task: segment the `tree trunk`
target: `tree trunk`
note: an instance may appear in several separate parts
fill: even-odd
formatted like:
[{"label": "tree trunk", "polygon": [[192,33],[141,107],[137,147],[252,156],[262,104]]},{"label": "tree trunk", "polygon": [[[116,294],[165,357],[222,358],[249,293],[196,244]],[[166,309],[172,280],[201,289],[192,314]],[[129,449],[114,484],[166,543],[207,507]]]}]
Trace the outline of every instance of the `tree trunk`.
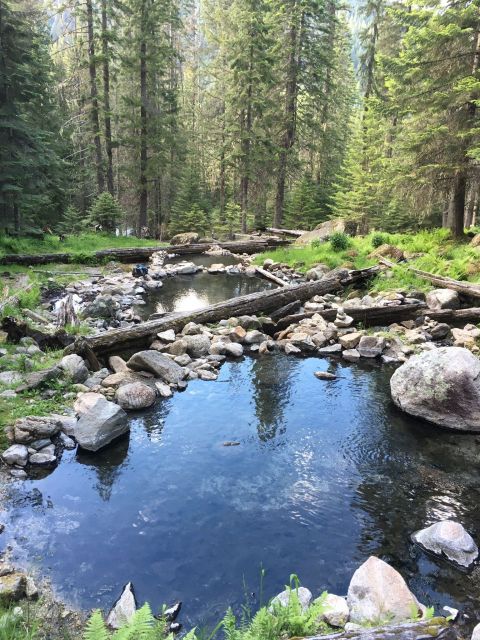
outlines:
[{"label": "tree trunk", "polygon": [[114,197],[113,160],[113,153],[110,106],[110,70],[109,65],[110,61],[109,56],[108,29],[108,9],[107,4],[108,0],[102,0],[102,44],[103,66],[104,111],[105,145],[107,160],[106,174],[107,190]]},{"label": "tree trunk", "polygon": [[104,192],[104,176],[100,132],[98,95],[96,73],[95,50],[92,0],[86,0],[88,41],[88,61],[90,84],[91,114],[92,128],[95,148],[96,168],[98,193]]},{"label": "tree trunk", "polygon": [[294,146],[296,131],[298,63],[299,44],[298,31],[296,20],[296,2],[294,2],[288,36],[289,44],[287,74],[285,90],[285,129],[280,146],[280,150],[277,177],[275,207],[273,222],[273,227],[281,227],[283,220],[285,193],[285,189],[289,151]]},{"label": "tree trunk", "polygon": [[465,194],[466,196],[466,179],[465,174],[462,170],[458,170],[454,178],[449,219],[449,228],[453,235],[458,238],[463,236],[464,230]]},{"label": "tree trunk", "polygon": [[140,45],[140,88],[141,98],[140,119],[141,123],[140,130],[140,176],[139,181],[140,185],[139,196],[139,205],[138,234],[140,237],[142,229],[147,225],[147,211],[148,203],[147,180],[147,99],[147,66],[146,59],[147,49],[146,42],[142,41]]}]

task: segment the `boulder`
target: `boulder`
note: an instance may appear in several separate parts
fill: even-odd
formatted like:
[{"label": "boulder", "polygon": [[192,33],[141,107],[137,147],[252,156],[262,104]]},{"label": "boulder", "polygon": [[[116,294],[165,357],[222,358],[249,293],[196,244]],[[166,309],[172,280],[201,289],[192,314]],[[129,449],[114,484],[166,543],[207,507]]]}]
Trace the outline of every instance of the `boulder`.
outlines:
[{"label": "boulder", "polygon": [[448,289],[437,289],[429,292],[426,297],[426,301],[429,308],[433,310],[446,309],[458,309],[460,306],[459,294],[455,291]]},{"label": "boulder", "polygon": [[391,258],[396,261],[403,260],[405,257],[404,252],[400,249],[390,244],[386,243],[381,245],[367,256],[372,259],[375,258],[385,257],[386,258]]},{"label": "boulder", "polygon": [[419,417],[439,426],[461,431],[480,431],[480,360],[466,349],[459,347],[441,347],[412,357],[395,371],[390,382],[392,399],[399,408],[413,416]]},{"label": "boulder", "polygon": [[114,318],[119,307],[118,303],[112,296],[107,294],[108,295],[99,295],[93,301],[86,305],[83,311],[83,315],[86,317],[99,318]]},{"label": "boulder", "polygon": [[63,372],[59,366],[55,366],[50,368],[29,373],[25,376],[23,384],[16,388],[16,392],[21,392],[35,389],[44,385],[61,376]]},{"label": "boulder", "polygon": [[186,335],[183,339],[187,344],[187,352],[191,357],[195,358],[199,358],[204,356],[209,353],[210,345],[210,340],[207,335],[201,334],[196,335]]},{"label": "boulder", "polygon": [[107,625],[113,629],[118,629],[130,621],[136,611],[136,600],[132,583],[130,582],[124,586],[122,593],[107,616]]},{"label": "boulder", "polygon": [[22,573],[16,571],[0,577],[0,603],[7,604],[11,602],[20,600],[26,596],[26,576]]},{"label": "boulder", "polygon": [[332,219],[320,224],[312,231],[307,232],[303,234],[295,240],[295,244],[300,245],[307,245],[316,240],[321,241],[327,240],[333,233],[340,232],[346,233],[355,236],[357,225],[348,221],[340,219]]},{"label": "boulder", "polygon": [[[474,627],[471,638],[471,640],[480,640],[480,623]],[[474,239],[478,237],[480,241],[480,234],[478,234]]]},{"label": "boulder", "polygon": [[89,373],[83,358],[76,354],[72,354],[63,357],[59,364],[60,368],[71,378],[74,383],[82,383],[89,377]]},{"label": "boulder", "polygon": [[161,341],[170,343],[175,341],[176,339],[175,333],[173,329],[172,329],[157,333],[157,336]]},{"label": "boulder", "polygon": [[241,357],[243,354],[243,347],[240,343],[232,342],[226,342],[224,346],[224,351],[225,355],[233,357]]},{"label": "boulder", "polygon": [[359,361],[361,356],[357,349],[347,349],[343,351],[342,356],[346,361],[353,362],[357,362]]},{"label": "boulder", "polygon": [[89,408],[82,412],[81,416],[76,425],[74,436],[78,444],[84,449],[94,452],[102,448],[117,438],[128,432],[129,428],[127,421],[127,415],[120,406],[105,399],[104,395],[98,394],[88,393],[83,396],[97,396],[89,399]]},{"label": "boulder", "polygon": [[321,601],[324,607],[324,611],[320,619],[333,627],[344,627],[349,618],[349,610],[345,598],[337,595],[328,593],[325,598],[322,596],[313,602]]},{"label": "boulder", "polygon": [[117,402],[123,409],[130,410],[137,410],[146,408],[151,406],[154,404],[156,397],[156,393],[152,388],[141,382],[133,382],[119,387],[116,393],[116,398]]},{"label": "boulder", "polygon": [[156,378],[159,378],[168,383],[177,383],[184,378],[183,368],[166,356],[159,352],[154,350],[146,350],[134,354],[129,360],[127,364],[129,368],[138,371],[148,371],[154,374]]},{"label": "boulder", "polygon": [[369,336],[362,336],[358,344],[357,349],[362,357],[373,358],[377,357],[381,355],[385,347],[385,340],[383,337]]},{"label": "boulder", "polygon": [[0,373],[0,385],[13,385],[18,383],[22,381],[23,377],[19,372],[13,371],[5,371]]},{"label": "boulder", "polygon": [[170,245],[180,245],[197,243],[199,240],[199,234],[195,232],[187,232],[183,233],[180,233],[173,236],[170,240]]},{"label": "boulder", "polygon": [[375,556],[371,556],[368,560],[361,565],[352,576],[348,590],[347,603],[350,613],[350,621],[362,625],[368,624],[395,623],[409,620],[422,612],[423,606],[419,604],[416,598],[410,591],[401,575],[389,565]]},{"label": "boulder", "polygon": [[328,266],[324,264],[318,264],[313,267],[307,271],[305,275],[307,281],[317,281],[322,279],[330,270]]},{"label": "boulder", "polygon": [[25,444],[44,438],[50,438],[56,435],[60,430],[61,425],[59,420],[54,416],[40,417],[33,416],[18,419],[15,423],[13,429],[14,442]]},{"label": "boulder", "polygon": [[298,589],[287,589],[283,591],[273,598],[271,602],[270,610],[274,610],[275,607],[281,605],[279,606],[285,607],[289,606],[290,600],[292,594],[296,594],[298,598],[299,603],[303,611],[306,611],[312,601],[313,596],[309,589],[302,587],[298,587]]},{"label": "boulder", "polygon": [[115,372],[113,373],[118,373],[129,370],[128,369],[125,360],[119,356],[114,355],[109,357],[109,364],[110,368]]},{"label": "boulder", "polygon": [[352,332],[354,333],[349,333],[339,337],[339,341],[344,349],[349,350],[354,349],[359,344],[360,340],[364,334],[361,332]]},{"label": "boulder", "polygon": [[26,446],[21,444],[14,444],[4,451],[2,455],[2,459],[6,464],[11,465],[25,466],[27,463],[28,455],[28,451]]},{"label": "boulder", "polygon": [[443,554],[449,559],[464,567],[469,567],[476,559],[478,555],[478,549],[474,541],[461,524],[450,520],[445,520],[434,524],[413,534],[412,540],[427,550],[439,555]]},{"label": "boulder", "polygon": [[42,450],[33,454],[29,458],[29,463],[33,465],[40,466],[51,466],[57,463],[57,458],[54,451],[54,445],[51,445],[51,447],[46,447]]}]

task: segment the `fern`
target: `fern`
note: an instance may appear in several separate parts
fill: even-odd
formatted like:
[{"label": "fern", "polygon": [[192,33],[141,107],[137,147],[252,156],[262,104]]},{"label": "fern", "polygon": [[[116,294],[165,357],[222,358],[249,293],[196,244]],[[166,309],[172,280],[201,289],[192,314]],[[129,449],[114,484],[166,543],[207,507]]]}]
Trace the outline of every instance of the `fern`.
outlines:
[{"label": "fern", "polygon": [[148,602],[138,609],[127,624],[123,626],[113,634],[112,640],[155,640],[163,635],[160,631],[160,624],[155,620]]},{"label": "fern", "polygon": [[92,615],[89,619],[87,623],[84,631],[83,640],[110,640],[110,634],[108,631],[100,610],[95,610]]}]

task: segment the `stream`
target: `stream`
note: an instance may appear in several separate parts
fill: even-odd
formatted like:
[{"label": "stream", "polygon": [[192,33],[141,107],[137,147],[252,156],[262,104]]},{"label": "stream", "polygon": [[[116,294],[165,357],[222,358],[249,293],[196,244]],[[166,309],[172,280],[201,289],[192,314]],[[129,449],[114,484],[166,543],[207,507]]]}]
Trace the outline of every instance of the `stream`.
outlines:
[{"label": "stream", "polygon": [[[353,571],[371,554],[379,555],[401,572],[420,601],[428,605],[461,607],[476,602],[480,589],[480,569],[465,574],[442,560],[430,557],[409,543],[409,534],[441,518],[458,519],[475,538],[480,534],[480,476],[478,470],[479,436],[441,432],[399,412],[389,398],[389,379],[393,369],[373,363],[350,365],[339,360],[291,357],[278,353],[226,362],[216,382],[191,381],[186,391],[157,402],[150,410],[131,415],[131,435],[96,454],[65,451],[58,469],[44,478],[6,484],[1,547],[12,546],[12,559],[33,565],[50,578],[59,593],[80,606],[109,608],[126,582],[133,581],[139,602],[149,601],[155,607],[178,600],[184,603],[181,619],[186,627],[215,625],[229,605],[256,607],[283,589],[292,572],[316,595],[324,589],[344,596]],[[186,304],[206,304],[270,286],[267,282],[237,276],[201,274],[168,279],[155,299],[149,299],[149,309],[184,310]],[[336,381],[320,381],[312,374],[319,368],[337,373]],[[266,570],[262,586],[260,576],[262,566]]]}]

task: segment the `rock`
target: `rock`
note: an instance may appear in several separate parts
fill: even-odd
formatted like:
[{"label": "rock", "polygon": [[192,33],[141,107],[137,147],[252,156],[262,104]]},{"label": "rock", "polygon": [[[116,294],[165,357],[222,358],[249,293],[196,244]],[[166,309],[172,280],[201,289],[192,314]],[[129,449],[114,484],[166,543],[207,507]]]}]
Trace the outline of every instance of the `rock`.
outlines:
[{"label": "rock", "polygon": [[142,370],[148,371],[152,373],[157,377],[169,383],[177,383],[184,378],[184,372],[183,368],[166,356],[159,352],[154,350],[146,350],[134,354],[129,360],[127,364],[129,368],[137,371]]},{"label": "rock", "polygon": [[183,327],[182,331],[182,335],[186,336],[187,335],[197,335],[202,333],[202,329],[201,325],[197,324],[194,322],[189,322]]},{"label": "rock", "polygon": [[5,371],[0,373],[0,385],[13,385],[18,383],[22,381],[23,377],[21,374],[15,371]]},{"label": "rock", "polygon": [[163,350],[168,353],[172,355],[178,356],[186,354],[188,345],[187,341],[184,339],[179,339],[172,343],[171,343],[165,348]]},{"label": "rock", "polygon": [[65,433],[61,432],[59,435],[59,439],[61,446],[68,450],[74,449],[76,446],[75,442],[72,438],[65,434]]},{"label": "rock", "polygon": [[161,341],[171,343],[171,342],[175,342],[176,338],[175,333],[173,329],[172,329],[157,333],[157,336]]},{"label": "rock", "polygon": [[42,466],[50,466],[56,464],[57,458],[54,452],[54,448],[52,444],[52,449],[49,447],[47,447],[41,451],[35,453],[29,456],[29,463],[33,465]]},{"label": "rock", "polygon": [[128,432],[129,428],[127,421],[127,415],[120,406],[105,399],[104,395],[89,393],[83,396],[97,396],[89,399],[89,408],[83,412],[75,427],[75,438],[78,444],[84,449],[95,452],[122,435]]},{"label": "rock", "polygon": [[13,428],[14,442],[25,444],[44,438],[51,438],[57,434],[60,430],[60,421],[54,416],[40,417],[33,416],[18,419],[15,423]]},{"label": "rock", "polygon": [[184,232],[186,233],[181,233],[173,236],[170,240],[170,245],[178,245],[198,243],[199,239],[199,234],[195,232]]},{"label": "rock", "polygon": [[15,389],[18,392],[35,389],[61,376],[63,370],[59,367],[55,366],[50,368],[39,371],[29,373],[25,376],[24,383]]},{"label": "rock", "polygon": [[352,576],[348,590],[347,603],[350,613],[350,621],[359,624],[375,624],[403,622],[415,617],[422,609],[416,598],[410,591],[401,575],[389,565],[375,556],[371,556],[368,560],[361,565]]},{"label": "rock", "polygon": [[131,383],[135,381],[137,377],[135,373],[126,369],[126,370],[115,373],[108,376],[101,381],[101,386],[106,388],[113,387],[117,387],[123,384]]},{"label": "rock", "polygon": [[361,356],[357,349],[346,349],[342,354],[343,359],[344,359],[350,362],[358,362]]},{"label": "rock", "polygon": [[289,342],[286,342],[284,346],[284,350],[287,355],[296,354],[302,353],[301,352],[301,350],[296,346]]},{"label": "rock", "polygon": [[[471,640],[480,640],[480,623],[474,627],[471,638]],[[480,234],[474,238],[474,239],[478,237],[480,240]]]},{"label": "rock", "polygon": [[374,358],[380,356],[385,347],[385,339],[373,336],[362,336],[359,341],[357,349],[361,357]]},{"label": "rock", "polygon": [[184,339],[187,344],[187,352],[191,357],[195,358],[199,358],[204,356],[209,353],[210,345],[210,340],[207,335],[199,334],[197,335],[186,335]]},{"label": "rock", "polygon": [[364,334],[361,332],[355,332],[351,333],[348,333],[344,335],[339,337],[339,341],[343,348],[349,350],[354,349],[359,344],[360,340]]},{"label": "rock", "polygon": [[475,561],[478,556],[478,549],[474,541],[461,524],[450,520],[446,520],[436,523],[426,528],[416,532],[412,536],[413,541],[420,545],[427,550],[440,555],[443,554],[449,559],[464,567],[468,567]]},{"label": "rock", "polygon": [[334,344],[332,345],[326,346],[318,349],[317,352],[320,355],[340,355],[342,351],[342,346],[339,344]]},{"label": "rock", "polygon": [[39,593],[38,594],[38,589],[32,577],[27,575],[26,579],[25,592],[26,597],[30,599],[35,599],[38,597]]},{"label": "rock", "polygon": [[27,464],[28,455],[28,451],[26,446],[21,444],[14,444],[7,449],[2,455],[2,458],[6,464],[11,465],[17,465],[22,467]]},{"label": "rock", "polygon": [[444,323],[437,323],[432,327],[427,330],[431,336],[433,340],[440,340],[446,338],[450,332],[450,328],[448,324]]},{"label": "rock", "polygon": [[78,354],[72,354],[63,357],[59,364],[60,368],[76,383],[82,383],[89,377],[89,373],[84,361]]},{"label": "rock", "polygon": [[329,266],[322,264],[318,264],[313,267],[307,271],[305,275],[307,281],[317,281],[322,279],[330,270]]},{"label": "rock", "polygon": [[179,356],[175,356],[174,361],[181,366],[184,367],[191,363],[192,359],[188,354],[184,354]]},{"label": "rock", "polygon": [[476,339],[474,335],[469,331],[465,331],[465,329],[456,328],[452,328],[451,331],[454,343],[454,346],[464,347],[472,346],[476,344]]},{"label": "rock", "polygon": [[314,373],[315,377],[321,380],[334,380],[338,377],[334,374],[326,371],[315,371]]},{"label": "rock", "polygon": [[117,402],[123,409],[130,410],[140,410],[151,406],[154,404],[156,397],[156,393],[152,388],[141,382],[133,382],[119,387],[116,393],[116,398]]},{"label": "rock", "polygon": [[137,605],[132,583],[128,582],[124,587],[121,595],[112,608],[107,617],[107,625],[113,629],[118,629],[130,621],[136,611]]},{"label": "rock", "polygon": [[345,314],[345,313],[342,309],[338,309],[336,318],[334,321],[335,326],[339,327],[340,328],[346,328],[352,325],[354,321],[353,318]]},{"label": "rock", "polygon": [[15,398],[17,394],[16,393],[15,391],[10,389],[6,389],[0,393],[0,398],[8,399]]},{"label": "rock", "polygon": [[83,311],[83,315],[86,317],[97,318],[114,318],[119,307],[118,302],[109,294],[97,296],[94,300],[86,305]]},{"label": "rock", "polygon": [[298,587],[298,589],[287,589],[283,591],[273,598],[269,609],[274,611],[275,607],[278,606],[286,607],[289,605],[291,596],[292,593],[297,595],[299,603],[303,611],[306,611],[310,604],[312,600],[313,596],[309,589],[302,587]]},{"label": "rock", "polygon": [[440,426],[461,431],[480,431],[480,362],[469,350],[459,347],[442,347],[431,351],[427,351],[412,357],[395,371],[390,381],[391,395],[395,404],[405,412]]},{"label": "rock", "polygon": [[127,365],[124,359],[119,356],[110,356],[109,360],[109,364],[110,368],[115,372],[113,373],[119,373],[123,372],[128,371]]},{"label": "rock", "polygon": [[27,474],[24,469],[14,468],[13,468],[9,470],[9,472],[10,476],[14,477],[14,478],[22,480],[28,478]]},{"label": "rock", "polygon": [[307,245],[316,240],[320,240],[320,241],[328,239],[333,233],[337,232],[348,233],[355,236],[356,230],[356,224],[340,219],[332,219],[320,224],[312,231],[304,233],[294,241],[296,245]]},{"label": "rock", "polygon": [[26,596],[26,576],[22,573],[18,572],[14,572],[0,577],[0,602],[7,603],[19,600]]},{"label": "rock", "polygon": [[267,336],[261,332],[257,330],[249,330],[246,334],[244,340],[245,343],[249,345],[256,344],[260,344],[264,341],[266,340]]},{"label": "rock", "polygon": [[233,342],[229,342],[231,343],[226,342],[224,346],[224,351],[225,355],[233,357],[241,357],[243,354],[243,346],[239,343]]},{"label": "rock", "polygon": [[61,432],[62,432],[68,436],[73,436],[77,421],[77,418],[74,416],[68,416],[56,414],[51,414],[51,418],[55,420],[60,427]]},{"label": "rock", "polygon": [[331,626],[336,627],[345,627],[349,617],[349,610],[345,598],[337,595],[328,593],[325,598],[321,597],[315,600],[314,602],[321,601],[324,606],[324,612],[321,617],[320,620],[325,622]]},{"label": "rock", "polygon": [[405,257],[404,252],[400,249],[390,244],[386,243],[379,246],[379,247],[369,254],[369,258],[389,257],[396,261],[403,260]]},{"label": "rock", "polygon": [[167,398],[172,396],[172,391],[170,387],[166,384],[162,382],[159,381],[155,381],[155,386],[160,396],[164,398]]},{"label": "rock", "polygon": [[460,306],[459,294],[455,291],[448,289],[437,289],[429,292],[426,297],[426,301],[429,308],[433,310],[446,309],[458,309]]}]

